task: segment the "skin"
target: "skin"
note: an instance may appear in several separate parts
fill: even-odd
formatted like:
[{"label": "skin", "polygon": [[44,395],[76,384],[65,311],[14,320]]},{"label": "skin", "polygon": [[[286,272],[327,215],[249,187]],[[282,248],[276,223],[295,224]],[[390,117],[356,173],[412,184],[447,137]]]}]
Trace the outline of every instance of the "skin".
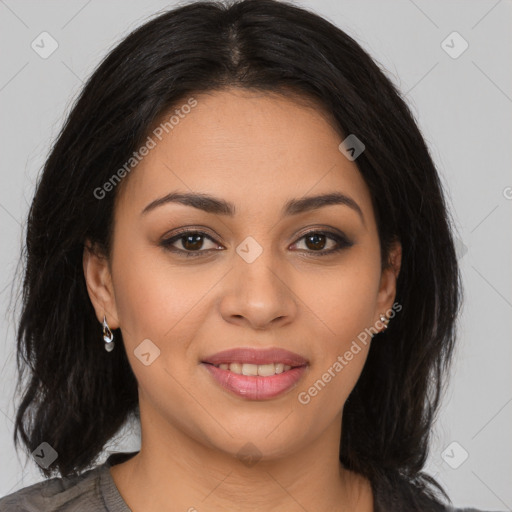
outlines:
[{"label": "skin", "polygon": [[[128,358],[138,382],[141,420],[141,452],[133,458],[111,468],[111,474],[123,498],[134,512],[171,511],[321,511],[330,510],[372,512],[373,498],[368,480],[342,467],[338,457],[344,403],[359,378],[369,350],[369,343],[306,405],[299,402],[298,393],[311,387],[349,348],[360,332],[379,324],[379,316],[393,307],[401,256],[400,244],[394,246],[389,270],[381,271],[380,248],[370,193],[356,166],[337,149],[342,139],[320,108],[308,107],[287,96],[227,89],[197,96],[198,105],[169,132],[122,183],[115,210],[113,247],[110,262],[86,248],[84,252],[84,274],[99,323],[105,314],[111,330],[120,326]],[[310,362],[305,375],[295,388],[271,400],[250,400],[228,393],[213,380],[200,361],[209,355],[233,347],[281,347],[300,354]],[[173,191],[207,193],[236,204],[237,212],[233,218],[170,202],[141,216],[145,205]],[[365,222],[348,206],[333,205],[283,218],[280,211],[287,200],[336,191],[349,195],[361,208]],[[205,237],[191,249],[204,252],[204,256],[185,258],[158,245],[185,226],[206,232],[214,241]],[[304,234],[315,229],[342,230],[353,244],[332,255],[318,256],[337,245],[333,239],[308,244]],[[147,367],[134,354],[135,348],[147,338],[159,348],[161,354]],[[264,251],[250,264],[235,250],[250,235]],[[251,467],[236,456],[248,441],[256,447],[261,458]],[[172,247],[185,251],[190,247],[182,237]]]}]

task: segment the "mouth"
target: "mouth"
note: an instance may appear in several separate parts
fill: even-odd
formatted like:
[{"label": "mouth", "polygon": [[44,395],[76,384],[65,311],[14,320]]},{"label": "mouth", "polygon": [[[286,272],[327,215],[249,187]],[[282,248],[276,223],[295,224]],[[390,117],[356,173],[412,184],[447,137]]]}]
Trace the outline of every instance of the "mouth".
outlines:
[{"label": "mouth", "polygon": [[207,362],[202,363],[211,365],[222,370],[227,370],[238,375],[267,377],[284,373],[294,368],[302,367],[307,365],[289,365],[282,363],[271,363],[259,365],[248,363],[232,362],[234,363],[224,363],[213,365]]},{"label": "mouth", "polygon": [[307,366],[310,362],[300,355],[284,349],[276,348],[259,349],[247,348],[235,348],[216,353],[203,359],[201,363],[210,364],[224,370],[228,370],[238,374],[253,376],[257,375],[266,376],[282,373],[296,367]]},{"label": "mouth", "polygon": [[297,386],[306,373],[307,365],[290,368],[279,374],[275,373],[267,376],[238,374],[229,370],[222,369],[214,365],[206,363],[201,363],[216,384],[229,393],[247,400],[269,400],[284,394]]},{"label": "mouth", "polygon": [[208,357],[201,361],[202,364],[215,381],[228,391],[249,400],[265,400],[273,398],[295,387],[303,376],[309,364],[308,360],[297,354],[281,349],[274,348],[261,350],[241,348],[224,351]]}]

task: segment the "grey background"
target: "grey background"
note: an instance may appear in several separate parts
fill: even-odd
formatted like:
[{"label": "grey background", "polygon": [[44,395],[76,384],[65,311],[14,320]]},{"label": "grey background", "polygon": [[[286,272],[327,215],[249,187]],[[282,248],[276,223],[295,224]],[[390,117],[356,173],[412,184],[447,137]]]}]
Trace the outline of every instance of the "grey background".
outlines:
[{"label": "grey background", "polygon": [[[427,471],[444,484],[455,505],[510,511],[512,506],[512,379],[510,370],[512,347],[510,342],[512,303],[511,239],[512,199],[511,150],[512,106],[512,3],[508,1],[431,1],[421,0],[371,1],[304,0],[296,3],[320,13],[355,38],[386,70],[388,77],[400,87],[412,109],[438,166],[458,232],[460,261],[464,282],[466,299],[460,319],[460,339],[450,385],[435,429]],[[85,80],[112,46],[130,31],[163,9],[177,4],[158,1],[28,1],[0,0],[0,23],[1,53],[0,86],[2,159],[0,197],[0,221],[2,248],[0,255],[0,306],[4,316],[2,321],[0,419],[0,497],[42,479],[34,463],[13,451],[13,439],[15,357],[14,312],[8,306],[26,217],[37,175],[70,107]],[[49,32],[60,46],[51,56],[43,60],[30,46],[43,30]],[[457,58],[450,57],[440,44],[455,30],[469,43],[468,49]],[[138,431],[127,430],[106,448],[134,450],[139,448]],[[447,40],[453,51],[461,48],[460,42]],[[465,450],[469,456],[457,469],[451,467],[460,463]]]}]

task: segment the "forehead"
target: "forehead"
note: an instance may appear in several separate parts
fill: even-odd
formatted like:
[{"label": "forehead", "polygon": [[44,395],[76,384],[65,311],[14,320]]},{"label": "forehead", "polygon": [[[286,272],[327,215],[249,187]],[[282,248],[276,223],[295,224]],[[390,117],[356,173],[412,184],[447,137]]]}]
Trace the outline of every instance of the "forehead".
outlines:
[{"label": "forehead", "polygon": [[148,203],[172,191],[207,193],[227,200],[235,204],[238,213],[260,213],[281,208],[288,199],[337,191],[351,196],[365,212],[365,217],[373,215],[369,191],[355,163],[347,159],[338,149],[343,137],[335,128],[332,121],[320,107],[309,105],[292,97],[237,89],[229,89],[193,96],[197,103],[194,107],[183,109],[179,107],[188,103],[186,98],[165,115],[162,122],[172,120],[165,129],[160,128],[159,137],[154,135],[154,129],[149,134],[154,146],[125,180],[120,200],[120,208],[141,212]]}]

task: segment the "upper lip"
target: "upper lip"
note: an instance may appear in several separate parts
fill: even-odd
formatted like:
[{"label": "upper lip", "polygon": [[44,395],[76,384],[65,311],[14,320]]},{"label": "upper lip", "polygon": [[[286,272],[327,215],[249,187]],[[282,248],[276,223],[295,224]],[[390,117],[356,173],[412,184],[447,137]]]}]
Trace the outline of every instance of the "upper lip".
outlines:
[{"label": "upper lip", "polygon": [[273,363],[282,363],[293,367],[304,366],[308,364],[307,360],[298,354],[279,348],[256,349],[252,348],[235,348],[222,351],[207,357],[201,362],[215,365],[235,363],[245,364],[243,363],[261,365]]}]

